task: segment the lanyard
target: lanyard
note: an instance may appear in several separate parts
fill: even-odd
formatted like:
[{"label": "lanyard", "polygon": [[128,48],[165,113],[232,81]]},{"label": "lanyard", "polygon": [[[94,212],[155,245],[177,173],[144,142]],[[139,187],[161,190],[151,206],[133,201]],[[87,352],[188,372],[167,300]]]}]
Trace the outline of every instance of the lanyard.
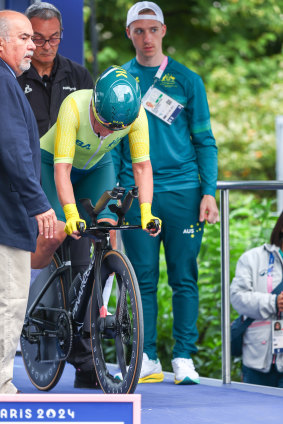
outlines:
[{"label": "lanyard", "polygon": [[269,260],[269,264],[267,274],[267,289],[268,293],[271,293],[272,291],[272,275],[274,264],[274,257],[273,253],[270,252]]},{"label": "lanyard", "polygon": [[153,84],[149,88],[145,94],[143,95],[142,102],[143,105],[146,110],[169,125],[173,123],[180,113],[184,108],[184,106],[168,95],[154,86],[161,78],[165,70],[168,63],[168,58],[166,55],[163,60],[154,77]]},{"label": "lanyard", "polygon": [[[267,274],[267,289],[268,293],[271,293],[272,291],[272,275],[274,264],[274,257],[273,253],[270,252],[268,269]],[[272,360],[272,364],[275,364],[276,360],[277,353],[275,351],[273,354]],[[277,314],[277,318],[280,319],[280,317],[281,313],[279,311]],[[272,347],[273,345],[273,340],[272,342]],[[273,351],[273,346],[272,349]]]},{"label": "lanyard", "polygon": [[[268,293],[271,293],[272,291],[272,282],[273,278],[272,275],[274,264],[274,257],[273,253],[270,252],[269,260],[269,264],[267,274],[267,289]],[[279,318],[281,314],[279,311],[277,314],[278,318]]]},{"label": "lanyard", "polygon": [[151,87],[155,87],[154,86],[161,78],[167,66],[168,62],[168,58],[166,55],[163,60],[154,77],[154,81]]}]

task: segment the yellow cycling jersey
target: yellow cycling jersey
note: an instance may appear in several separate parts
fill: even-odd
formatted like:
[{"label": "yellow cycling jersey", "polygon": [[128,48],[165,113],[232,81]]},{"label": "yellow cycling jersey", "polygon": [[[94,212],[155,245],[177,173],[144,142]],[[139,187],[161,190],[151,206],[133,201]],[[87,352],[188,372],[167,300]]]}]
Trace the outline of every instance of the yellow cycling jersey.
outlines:
[{"label": "yellow cycling jersey", "polygon": [[105,137],[99,137],[94,132],[91,124],[90,115],[92,94],[92,90],[79,90],[70,94],[63,102],[60,108],[57,121],[50,129],[40,140],[41,149],[53,155],[54,157],[54,163],[69,163],[78,169],[88,170],[98,163],[107,152],[111,150],[128,134],[131,157],[133,163],[142,162],[149,159],[149,143],[148,124],[145,111],[142,105],[138,117],[130,126],[125,129],[114,132]]}]

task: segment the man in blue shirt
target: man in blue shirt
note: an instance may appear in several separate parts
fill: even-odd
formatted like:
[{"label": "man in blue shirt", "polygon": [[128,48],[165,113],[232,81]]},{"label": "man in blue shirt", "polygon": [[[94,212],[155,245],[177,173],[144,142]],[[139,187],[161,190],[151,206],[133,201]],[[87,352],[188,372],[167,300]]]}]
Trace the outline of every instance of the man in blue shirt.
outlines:
[{"label": "man in blue shirt", "polygon": [[[196,343],[198,336],[196,324],[198,313],[197,260],[202,238],[204,222],[216,223],[219,219],[215,196],[217,177],[217,149],[210,124],[210,117],[204,85],[200,76],[174,60],[165,56],[162,50],[162,40],[166,33],[166,27],[162,11],[155,3],[145,1],[136,3],[128,12],[126,31],[136,50],[136,57],[124,66],[139,82],[148,119],[150,139],[150,154],[153,170],[154,183],[153,214],[162,218],[162,232],[157,238],[152,239],[145,234],[123,234],[124,245],[136,272],[140,287],[143,306],[145,335],[143,363],[139,382],[158,382],[163,380],[162,367],[158,359],[156,346],[157,330],[157,288],[159,276],[159,258],[160,242],[164,243],[168,275],[168,282],[172,289],[173,295],[172,299],[174,320],[173,327],[173,336],[176,342],[174,347],[172,364],[176,384],[195,384],[199,382],[199,376],[194,367],[191,355],[197,352]],[[133,185],[133,181],[128,143],[125,139],[113,152],[117,177],[121,186],[128,188]],[[134,204],[126,217],[131,224],[138,223],[140,219],[138,207]]]}]

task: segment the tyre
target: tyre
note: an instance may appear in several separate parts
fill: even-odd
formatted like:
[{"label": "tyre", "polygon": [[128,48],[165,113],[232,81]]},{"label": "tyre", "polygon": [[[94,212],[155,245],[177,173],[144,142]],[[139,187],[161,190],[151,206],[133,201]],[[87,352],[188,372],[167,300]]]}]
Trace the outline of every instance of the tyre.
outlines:
[{"label": "tyre", "polygon": [[[57,276],[41,299],[32,313],[31,319],[25,323],[20,340],[22,355],[25,367],[28,375],[34,386],[43,391],[47,391],[53,388],[59,380],[62,374],[65,364],[65,360],[59,360],[64,355],[63,351],[68,343],[69,324],[67,314],[65,313],[66,305],[62,276]],[[50,265],[43,269],[33,282],[30,288],[28,303],[28,309],[47,281],[49,277],[58,267],[60,262],[55,254]],[[61,334],[61,337],[50,337],[42,335],[43,329],[47,329]],[[57,309],[52,311],[50,308]]]},{"label": "tyre", "polygon": [[[108,313],[107,317],[101,321],[99,317],[99,310],[97,301],[95,280],[93,287],[90,312],[90,324],[91,342],[93,358],[96,371],[102,390],[106,393],[133,393],[138,382],[142,363],[143,347],[143,320],[141,299],[137,280],[133,269],[127,257],[122,252],[111,250],[104,255],[101,269],[102,289],[104,289],[106,281],[111,274],[115,273],[111,294],[107,307]],[[103,321],[106,327],[101,329]]]}]

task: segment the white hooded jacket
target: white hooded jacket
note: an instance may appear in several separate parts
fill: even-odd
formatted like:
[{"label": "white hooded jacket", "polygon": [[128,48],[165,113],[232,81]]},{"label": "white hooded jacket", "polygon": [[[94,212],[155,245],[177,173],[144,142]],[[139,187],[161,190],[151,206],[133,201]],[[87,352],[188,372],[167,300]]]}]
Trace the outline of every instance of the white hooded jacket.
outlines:
[{"label": "white hooded jacket", "polygon": [[[277,295],[268,292],[267,278],[267,274],[269,263],[270,251],[274,256],[274,262],[272,274],[272,291],[282,280],[283,259],[277,246],[268,244],[254,248],[244,253],[240,258],[237,264],[235,276],[231,284],[230,291],[232,307],[241,315],[256,319],[245,332],[243,342],[243,354],[242,359],[244,365],[262,372],[269,372],[273,360],[272,347],[272,321],[277,319],[276,299]],[[276,354],[276,365],[279,372],[283,372],[283,353]]]}]

